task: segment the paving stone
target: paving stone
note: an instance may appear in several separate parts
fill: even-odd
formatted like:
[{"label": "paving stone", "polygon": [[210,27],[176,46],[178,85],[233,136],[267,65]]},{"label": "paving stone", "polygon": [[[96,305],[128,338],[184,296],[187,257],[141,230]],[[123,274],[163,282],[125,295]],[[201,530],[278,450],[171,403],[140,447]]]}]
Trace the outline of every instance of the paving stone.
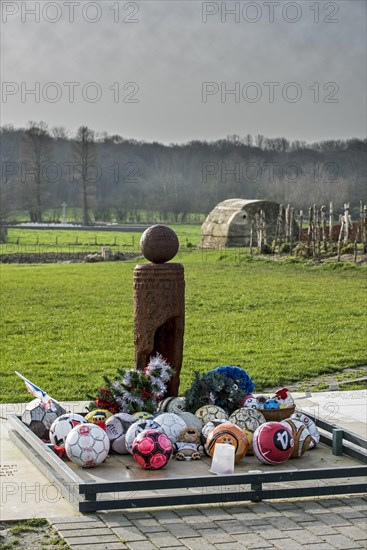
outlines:
[{"label": "paving stone", "polygon": [[74,545],[72,546],[72,550],[119,550],[128,549],[128,546],[120,542],[114,542],[116,543],[111,542],[103,544],[104,543],[101,543],[97,542],[93,544],[89,543],[88,545]]},{"label": "paving stone", "polygon": [[103,513],[99,514],[100,519],[107,525],[112,528],[117,527],[126,527],[134,525],[132,523],[126,516],[119,512],[109,512],[107,513]]},{"label": "paving stone", "polygon": [[325,513],[327,514],[322,514],[318,515],[318,519],[326,524],[330,526],[346,526],[351,525],[351,523],[337,514],[333,513]]},{"label": "paving stone", "polygon": [[366,530],[359,529],[361,528],[354,526],[342,527],[336,527],[336,530],[341,534],[355,541],[367,541]]},{"label": "paving stone", "polygon": [[[165,532],[166,533],[153,533],[149,535],[149,539],[159,548],[165,548],[170,546],[174,546],[179,547],[179,545],[183,546],[184,540],[180,541],[178,541],[176,537],[175,537],[169,533]],[[199,546],[197,546],[197,548],[202,548]]]},{"label": "paving stone", "polygon": [[207,521],[201,522],[201,521],[195,524],[194,522],[186,524],[186,526],[187,524],[190,528],[195,527],[197,531],[199,529],[205,530],[203,529],[211,529],[216,528],[217,530],[217,527],[214,521],[209,521],[208,517],[207,519],[206,517]]},{"label": "paving stone", "polygon": [[205,515],[196,516],[185,516],[183,519],[184,522],[191,525],[191,524],[198,525],[203,526],[201,525],[207,524],[212,525],[213,521],[212,519]]},{"label": "paving stone", "polygon": [[[188,548],[191,550],[212,550],[216,548],[215,546],[203,538],[194,538],[190,539],[184,539],[180,542],[184,545],[183,548]],[[174,547],[177,548],[177,546]]]},{"label": "paving stone", "polygon": [[309,514],[305,512],[298,508],[294,508],[293,510],[285,510],[281,513],[285,516],[291,518],[293,521],[298,522],[312,522],[316,521],[314,515]]},{"label": "paving stone", "polygon": [[282,539],[276,539],[272,541],[275,548],[279,548],[281,550],[303,550],[304,546],[298,542],[291,538],[285,537]]},{"label": "paving stone", "polygon": [[316,544],[322,542],[318,536],[317,536],[313,533],[307,530],[302,530],[301,533],[298,529],[297,531],[287,531],[287,537],[291,538],[295,541],[299,543],[300,542],[302,542],[302,544]]},{"label": "paving stone", "polygon": [[126,517],[132,521],[136,520],[137,519],[143,519],[151,516],[150,512],[146,511],[139,512],[135,511],[127,511],[124,513]]},{"label": "paving stone", "polygon": [[302,529],[304,529],[318,536],[325,535],[331,535],[338,534],[338,533],[335,528],[327,525],[321,522],[316,521],[313,523],[308,523],[310,522],[304,523],[298,523],[298,526]]},{"label": "paving stone", "polygon": [[236,541],[231,535],[227,533],[217,529],[200,529],[196,532],[198,532],[200,536],[204,538],[209,542],[213,544],[229,543],[233,542],[235,543]]},{"label": "paving stone", "polygon": [[130,550],[157,550],[157,546],[156,546],[149,541],[138,541],[134,542],[129,542],[126,547]]},{"label": "paving stone", "polygon": [[300,501],[297,503],[298,507],[310,514],[316,514],[329,513],[329,510],[322,505],[317,502],[309,500],[307,501]]},{"label": "paving stone", "polygon": [[345,497],[340,500],[349,506],[353,507],[353,509],[366,512],[367,508],[367,502],[365,498],[366,497]]},{"label": "paving stone", "polygon": [[56,523],[68,523],[91,522],[98,521],[98,516],[95,514],[90,514],[86,515],[81,515],[58,517],[48,518],[48,520],[52,525]]},{"label": "paving stone", "polygon": [[281,531],[275,528],[270,524],[265,524],[258,528],[256,529],[256,533],[260,535],[265,539],[268,540],[273,541],[276,539],[282,539],[286,536]]},{"label": "paving stone", "polygon": [[274,548],[274,545],[268,540],[267,540],[256,534],[252,533],[250,534],[235,534],[234,537],[239,543],[243,545],[242,548],[249,549],[257,549],[257,550],[265,548]]},{"label": "paving stone", "polygon": [[180,524],[169,523],[171,524],[167,524],[166,528],[171,534],[179,539],[184,538],[193,538],[199,536],[201,536],[197,533],[198,532],[186,524],[184,523],[185,524],[178,523]]},{"label": "paving stone", "polygon": [[126,527],[116,527],[112,528],[113,532],[118,536],[118,538],[123,540],[127,542],[131,542],[143,540],[147,540],[147,538],[140,530],[133,526],[132,527],[128,526]]},{"label": "paving stone", "polygon": [[365,518],[365,520],[367,520],[366,515],[367,514],[361,511],[355,510],[353,508],[349,508],[349,510],[341,511],[343,512],[338,512],[340,516],[346,519]]},{"label": "paving stone", "polygon": [[[234,519],[225,519],[223,520],[216,520],[215,523],[218,527],[219,529],[223,530],[232,535],[232,534],[237,533],[244,533],[248,532],[249,527],[245,522],[241,522]],[[228,516],[231,517],[233,516]]]},{"label": "paving stone", "polygon": [[361,528],[362,529],[367,530],[367,518],[354,518],[349,520],[354,525]]},{"label": "paving stone", "polygon": [[321,537],[325,542],[329,543],[332,547],[343,550],[362,548],[365,548],[360,543],[352,540],[340,534],[336,535],[326,535]]},{"label": "paving stone", "polygon": [[335,548],[326,543],[317,543],[319,544],[305,545],[303,546],[304,550],[335,550]]},{"label": "paving stone", "polygon": [[156,519],[159,523],[163,524],[174,523],[180,523],[180,522],[184,523],[182,519],[175,513],[171,511],[167,510],[161,510],[157,511],[151,512],[152,517]]},{"label": "paving stone", "polygon": [[67,536],[63,537],[70,546],[79,545],[84,545],[89,548],[94,544],[98,542],[100,545],[104,544],[108,544],[108,548],[110,548],[110,544],[115,543],[121,542],[117,537],[112,534],[111,535],[99,536],[97,541],[94,536],[85,537],[81,536],[79,537],[71,536]]},{"label": "paving stone", "polygon": [[161,532],[166,530],[167,529],[154,518],[150,517],[148,518],[142,519],[138,519],[134,522],[134,526],[136,527],[144,533],[146,533]]},{"label": "paving stone", "polygon": [[292,519],[282,516],[284,515],[279,515],[278,517],[274,518],[268,518],[269,522],[273,525],[273,527],[280,529],[282,531],[294,530],[301,529],[296,522],[295,523]]},{"label": "paving stone", "polygon": [[[215,548],[219,550],[243,550],[244,548],[243,544],[235,541],[236,542],[231,543],[217,544],[212,548]],[[250,548],[246,546],[245,548]]]},{"label": "paving stone", "polygon": [[99,528],[106,528],[106,524],[104,522],[100,521],[83,522],[71,523],[59,523],[55,521],[55,522],[51,524],[58,530],[78,530],[88,528],[86,529]]},{"label": "paving stone", "polygon": [[290,510],[294,510],[295,506],[295,503],[291,502],[272,502],[268,504],[278,511]]},{"label": "paving stone", "polygon": [[64,538],[69,537],[88,537],[92,536],[97,537],[110,535],[115,536],[111,532],[111,530],[105,526],[103,527],[90,529],[85,526],[77,530],[71,529],[62,529],[56,528],[61,534]]},{"label": "paving stone", "polygon": [[267,518],[268,515],[272,516],[276,515],[276,511],[274,509],[275,507],[265,503],[261,502],[259,503],[254,503],[252,508],[251,511],[257,514],[260,514]]},{"label": "paving stone", "polygon": [[212,520],[229,520],[233,519],[231,515],[223,508],[217,507],[213,508],[207,508],[203,509],[203,513],[209,518]]},{"label": "paving stone", "polygon": [[185,508],[181,509],[179,507],[176,511],[176,514],[182,518],[191,517],[196,517],[201,516],[205,517],[201,510],[190,508],[189,509]]},{"label": "paving stone", "polygon": [[129,548],[124,544],[120,542],[119,542],[114,543],[110,542],[105,544],[98,543],[85,545],[74,545],[72,546],[72,550],[121,550]]}]

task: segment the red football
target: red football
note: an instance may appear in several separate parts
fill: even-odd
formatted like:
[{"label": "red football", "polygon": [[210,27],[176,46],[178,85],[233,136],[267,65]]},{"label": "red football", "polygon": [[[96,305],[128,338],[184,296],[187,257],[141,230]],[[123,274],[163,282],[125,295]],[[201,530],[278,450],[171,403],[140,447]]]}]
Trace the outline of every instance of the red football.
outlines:
[{"label": "red football", "polygon": [[159,469],[165,466],[171,458],[173,451],[173,446],[171,441],[165,434],[158,430],[154,429],[148,429],[139,433],[134,440],[132,447],[132,454],[135,461],[144,469]]},{"label": "red football", "polygon": [[291,430],[283,424],[279,422],[268,422],[259,426],[254,432],[252,441],[253,451],[254,455],[262,462],[269,464],[276,464],[284,462],[292,455],[294,445],[294,441],[292,435]]}]

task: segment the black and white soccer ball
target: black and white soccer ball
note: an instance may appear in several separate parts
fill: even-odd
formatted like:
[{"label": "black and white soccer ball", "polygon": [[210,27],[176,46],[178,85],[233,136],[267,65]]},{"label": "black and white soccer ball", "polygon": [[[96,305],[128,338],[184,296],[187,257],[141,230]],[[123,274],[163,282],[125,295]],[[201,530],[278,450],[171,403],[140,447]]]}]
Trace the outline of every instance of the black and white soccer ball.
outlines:
[{"label": "black and white soccer ball", "polygon": [[22,420],[33,433],[42,439],[48,440],[49,432],[52,423],[60,416],[66,413],[66,411],[59,403],[52,401],[53,406],[55,410],[47,409],[47,404],[43,403],[41,399],[36,398],[27,404],[26,408],[22,415]]},{"label": "black and white soccer ball", "polygon": [[176,396],[172,397],[167,397],[161,401],[158,406],[158,412],[162,413],[165,412],[172,413],[180,415],[185,410],[186,406],[186,401],[184,397],[179,397]]},{"label": "black and white soccer ball", "polygon": [[66,438],[65,445],[66,454],[72,462],[82,467],[87,468],[95,467],[103,462],[107,458],[110,448],[110,444],[109,439],[104,429],[95,424],[89,423],[85,423],[77,426],[70,431]]},{"label": "black and white soccer ball", "polygon": [[57,418],[52,424],[49,431],[49,438],[51,443],[55,446],[61,448],[65,448],[65,441],[67,436],[72,429],[78,425],[81,424],[87,423],[86,419],[82,415],[74,413],[66,413]]},{"label": "black and white soccer ball", "polygon": [[227,420],[223,418],[224,419],[214,419],[205,424],[202,429],[202,436],[204,443],[205,443],[211,431],[216,427],[222,424],[224,424],[231,425],[232,423]]},{"label": "black and white soccer ball", "polygon": [[155,422],[160,425],[163,431],[171,441],[173,444],[177,441],[180,434],[187,426],[185,420],[176,414],[172,413],[163,413],[155,417]]},{"label": "black and white soccer ball", "polygon": [[117,413],[108,419],[106,423],[106,432],[108,436],[110,441],[111,449],[115,452],[119,454],[127,454],[128,452],[126,448],[125,438],[127,432],[131,425],[137,421],[135,417],[127,413]]}]

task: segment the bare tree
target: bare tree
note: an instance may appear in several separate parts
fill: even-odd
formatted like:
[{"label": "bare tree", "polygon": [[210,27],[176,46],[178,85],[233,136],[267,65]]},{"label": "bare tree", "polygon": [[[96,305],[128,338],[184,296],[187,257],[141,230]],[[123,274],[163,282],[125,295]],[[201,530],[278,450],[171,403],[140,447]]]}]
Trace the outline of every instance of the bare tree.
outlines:
[{"label": "bare tree", "polygon": [[95,136],[94,131],[85,126],[81,126],[77,131],[76,140],[73,145],[73,153],[74,159],[78,173],[78,178],[81,183],[82,209],[83,219],[84,226],[90,224],[90,215],[89,211],[95,197],[95,178],[93,177],[96,167]]},{"label": "bare tree", "polygon": [[24,133],[24,137],[21,151],[19,196],[19,207],[29,209],[31,222],[42,222],[42,212],[45,206],[47,190],[47,165],[50,161],[51,149],[51,142],[47,124],[42,121],[38,123],[31,121]]}]

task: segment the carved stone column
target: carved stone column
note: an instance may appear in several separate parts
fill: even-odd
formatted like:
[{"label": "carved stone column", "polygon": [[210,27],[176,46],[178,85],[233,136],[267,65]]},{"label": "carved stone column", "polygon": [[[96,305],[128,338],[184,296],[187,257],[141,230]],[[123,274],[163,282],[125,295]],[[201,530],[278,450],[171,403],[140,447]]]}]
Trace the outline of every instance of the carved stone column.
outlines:
[{"label": "carved stone column", "polygon": [[147,366],[150,357],[156,353],[160,353],[173,368],[175,372],[167,387],[167,395],[173,396],[178,395],[180,380],[180,372],[182,365],[184,334],[184,292],[185,286],[183,265],[176,263],[166,263],[176,255],[178,248],[178,240],[176,235],[170,228],[160,225],[149,227],[142,236],[140,243],[144,256],[155,263],[137,265],[134,271],[134,329],[135,361],[137,369],[143,369]]}]

